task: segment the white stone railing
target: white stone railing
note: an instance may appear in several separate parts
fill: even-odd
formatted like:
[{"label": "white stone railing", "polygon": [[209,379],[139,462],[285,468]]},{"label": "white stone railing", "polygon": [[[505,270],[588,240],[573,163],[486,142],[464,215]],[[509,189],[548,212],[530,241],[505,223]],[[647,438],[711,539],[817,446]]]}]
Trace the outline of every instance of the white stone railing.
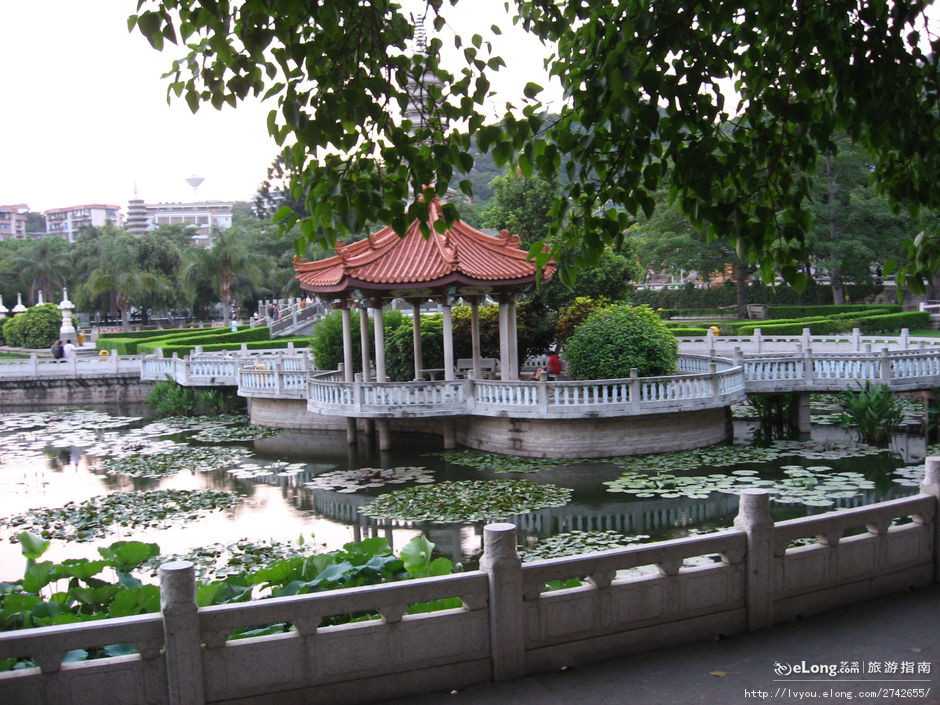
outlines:
[{"label": "white stone railing", "polygon": [[789,355],[773,354],[742,356],[737,350],[738,361],[744,368],[748,392],[819,391],[857,390],[866,383],[883,384],[896,391],[931,388],[940,385],[940,350],[934,349],[899,351],[890,351],[886,348],[877,353],[825,353],[807,352]]},{"label": "white stone railing", "polygon": [[710,332],[703,336],[684,336],[678,338],[683,353],[727,354],[737,346],[746,354],[777,353],[798,353],[810,350],[817,352],[876,352],[886,347],[891,351],[922,350],[940,348],[940,337],[911,337],[908,329],[902,329],[899,335],[861,335],[859,329],[854,329],[851,334],[821,335],[812,335],[811,328],[804,328],[801,335],[767,335],[759,328],[750,336],[715,336]]},{"label": "white stone railing", "polygon": [[[35,705],[111,703],[116,692],[124,703],[301,702],[316,698],[353,704],[405,697],[597,661],[620,654],[761,629],[793,619],[940,581],[940,534],[937,515],[940,496],[940,457],[928,458],[920,495],[774,523],[765,490],[744,490],[732,530],[563,558],[521,563],[516,549],[520,538],[513,524],[487,524],[480,570],[438,577],[200,608],[195,603],[194,567],[183,561],[160,566],[161,613],[0,633],[0,658],[30,658],[37,666],[0,673],[0,702]],[[138,654],[63,664],[66,651],[118,643],[134,645]],[[230,640],[233,630],[270,624],[290,625],[282,634]],[[408,615],[409,605],[457,597],[460,607]],[[373,614],[375,618],[333,626],[321,626],[331,615]],[[578,587],[549,589],[547,582],[576,580]]]},{"label": "white stone railing", "polygon": [[648,414],[677,410],[695,410],[728,405],[745,397],[743,372],[730,361],[703,358],[689,361],[690,366],[710,365],[710,372],[656,377],[603,380],[569,381],[476,380],[369,383],[314,379],[308,382],[308,410],[317,414],[363,417],[455,416],[463,415],[506,416],[525,418],[577,418],[591,416],[605,417]]},{"label": "white stone railing", "polygon": [[0,380],[79,378],[111,376],[130,376],[139,375],[141,371],[141,361],[135,357],[123,357],[119,355],[100,356],[74,356],[69,359],[55,360],[51,358],[40,358],[35,353],[26,359],[0,362]]},{"label": "white stone railing", "polygon": [[302,324],[317,320],[325,315],[325,311],[321,305],[315,303],[305,304],[296,303],[279,310],[279,317],[276,321],[272,321],[269,326],[271,339],[288,334]]}]

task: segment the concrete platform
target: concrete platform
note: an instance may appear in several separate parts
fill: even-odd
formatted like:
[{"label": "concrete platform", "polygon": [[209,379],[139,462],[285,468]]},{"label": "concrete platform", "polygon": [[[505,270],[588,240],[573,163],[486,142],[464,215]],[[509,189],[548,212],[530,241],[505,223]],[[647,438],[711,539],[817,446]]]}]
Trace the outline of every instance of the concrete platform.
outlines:
[{"label": "concrete platform", "polygon": [[[940,704],[940,585],[925,589],[838,610],[807,620],[778,626],[773,629],[707,643],[700,643],[548,674],[538,675],[499,685],[478,687],[455,693],[434,693],[423,697],[386,701],[383,705],[739,705],[762,702],[830,705],[835,702]],[[930,675],[843,675],[833,679],[817,675],[775,676],[775,663],[796,665],[804,661],[808,665],[859,661],[932,663]],[[927,697],[900,697],[884,689],[878,697],[862,697],[859,691],[876,691],[880,688],[931,688]],[[930,682],[906,683],[874,682],[879,678],[925,679]],[[868,679],[872,682],[833,682],[838,679]],[[792,682],[796,679],[821,679],[826,682]],[[851,691],[851,700],[843,694]]]}]

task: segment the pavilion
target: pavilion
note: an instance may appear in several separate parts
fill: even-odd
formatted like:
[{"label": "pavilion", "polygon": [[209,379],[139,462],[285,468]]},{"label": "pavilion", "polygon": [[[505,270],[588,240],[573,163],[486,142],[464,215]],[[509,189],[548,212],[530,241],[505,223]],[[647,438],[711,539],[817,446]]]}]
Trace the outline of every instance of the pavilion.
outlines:
[{"label": "pavilion", "polygon": [[[459,297],[471,306],[472,379],[482,378],[479,314],[480,301],[487,295],[499,301],[499,375],[501,380],[518,380],[519,360],[516,326],[516,297],[535,284],[539,276],[548,280],[555,272],[554,264],[547,265],[540,271],[520,246],[520,239],[504,230],[497,236],[488,235],[459,220],[439,234],[433,224],[443,218],[441,203],[436,199],[430,204],[428,222],[431,233],[426,237],[416,219],[401,237],[390,227],[385,227],[363,239],[346,245],[337,245],[335,255],[316,261],[294,260],[294,266],[301,288],[332,304],[342,312],[344,382],[355,380],[350,309],[355,305],[361,309],[360,321],[362,382],[372,381],[367,317],[371,309],[374,329],[375,383],[387,382],[385,352],[383,307],[393,299],[404,299],[412,303],[415,381],[423,379],[420,306],[424,301],[433,300],[440,304],[443,321],[444,381],[456,380],[451,306]],[[387,433],[379,423],[380,445]],[[350,426],[351,441],[354,436],[354,427]]]}]

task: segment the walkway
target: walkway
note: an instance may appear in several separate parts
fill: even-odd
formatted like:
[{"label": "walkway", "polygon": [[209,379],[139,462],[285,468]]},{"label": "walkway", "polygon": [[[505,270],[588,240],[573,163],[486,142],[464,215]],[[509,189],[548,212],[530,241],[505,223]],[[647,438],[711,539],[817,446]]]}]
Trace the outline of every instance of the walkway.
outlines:
[{"label": "walkway", "polygon": [[[617,659],[596,665],[530,677],[498,685],[473,688],[453,694],[439,693],[385,702],[381,705],[664,705],[738,705],[761,702],[761,697],[744,695],[746,691],[766,691],[766,701],[781,705],[792,703],[830,705],[848,698],[823,697],[824,690],[852,690],[854,703],[904,702],[919,705],[940,705],[940,585],[929,588],[843,608],[809,620],[780,625],[772,630]],[[930,683],[908,683],[901,686],[932,688],[927,698],[859,698],[858,691],[893,686],[889,683],[774,683],[773,665],[777,662],[827,664],[854,661],[932,662],[932,674],[907,677],[932,679]],[[795,698],[795,692],[808,692],[816,697]],[[784,689],[777,698],[777,688]]]}]

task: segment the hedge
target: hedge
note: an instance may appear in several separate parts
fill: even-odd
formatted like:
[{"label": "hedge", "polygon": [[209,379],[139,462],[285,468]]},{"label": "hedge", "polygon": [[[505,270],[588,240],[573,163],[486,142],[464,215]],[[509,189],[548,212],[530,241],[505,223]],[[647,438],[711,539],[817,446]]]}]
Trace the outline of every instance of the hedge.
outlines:
[{"label": "hedge", "polygon": [[[286,338],[249,342],[245,343],[247,350],[270,349],[280,349],[288,347],[288,343],[293,343],[295,348],[305,348],[310,346],[311,339],[306,337]],[[196,344],[173,344],[163,348],[164,356],[170,357],[175,353],[181,357],[191,354],[197,346]],[[203,352],[237,351],[241,349],[242,343],[236,342],[214,343],[201,345]]]},{"label": "hedge", "polygon": [[792,319],[787,319],[783,318],[775,319],[753,320],[740,322],[736,322],[728,327],[737,335],[747,335],[752,334],[755,328],[760,328],[764,329],[776,326],[785,325],[787,326],[799,324],[807,324],[802,327],[807,327],[808,324],[831,320],[827,317],[821,316]]},{"label": "hedge", "polygon": [[136,331],[119,332],[105,333],[99,334],[98,339],[112,339],[116,338],[141,339],[164,336],[174,334],[189,334],[196,333],[207,330],[218,330],[221,328],[168,328],[166,329],[160,329]]},{"label": "hedge", "polygon": [[703,336],[707,334],[707,328],[691,327],[669,327],[669,331],[674,335],[678,337],[685,336]]},{"label": "hedge", "polygon": [[903,328],[913,329],[926,328],[929,324],[929,314],[925,312],[878,313],[866,316],[861,312],[861,316],[856,318],[838,317],[818,320],[798,319],[785,323],[769,324],[757,321],[738,327],[738,335],[752,335],[755,328],[761,328],[763,334],[772,335],[800,335],[804,328],[809,328],[814,335],[826,335],[851,332],[854,328],[858,328],[862,334],[885,333],[897,333]]},{"label": "hedge", "polygon": [[137,348],[139,352],[146,354],[165,347],[168,340],[174,345],[199,345],[211,343],[231,343],[252,342],[269,339],[270,332],[267,327],[257,327],[255,328],[245,328],[233,333],[224,328],[211,329],[211,332],[181,336],[175,336],[152,339],[138,344]]},{"label": "hedge", "polygon": [[[118,354],[136,354],[142,350],[142,346],[158,341],[179,341],[185,338],[191,338],[198,337],[202,339],[230,333],[228,328],[216,327],[218,328],[192,329],[179,329],[162,331],[163,335],[157,336],[150,336],[143,338],[135,338],[122,336],[99,339],[96,345],[97,349],[117,350]],[[152,351],[155,347],[147,351]]]},{"label": "hedge", "polygon": [[860,319],[854,322],[863,334],[899,332],[903,327],[911,330],[929,328],[930,314],[926,312],[902,312],[882,315],[876,315]]},{"label": "hedge", "polygon": [[774,305],[768,306],[768,313],[776,318],[785,319],[819,316],[830,317],[834,314],[853,312],[870,312],[876,310],[886,310],[892,313],[902,312],[902,306],[889,304],[848,304],[834,305],[804,305],[800,306]]}]

